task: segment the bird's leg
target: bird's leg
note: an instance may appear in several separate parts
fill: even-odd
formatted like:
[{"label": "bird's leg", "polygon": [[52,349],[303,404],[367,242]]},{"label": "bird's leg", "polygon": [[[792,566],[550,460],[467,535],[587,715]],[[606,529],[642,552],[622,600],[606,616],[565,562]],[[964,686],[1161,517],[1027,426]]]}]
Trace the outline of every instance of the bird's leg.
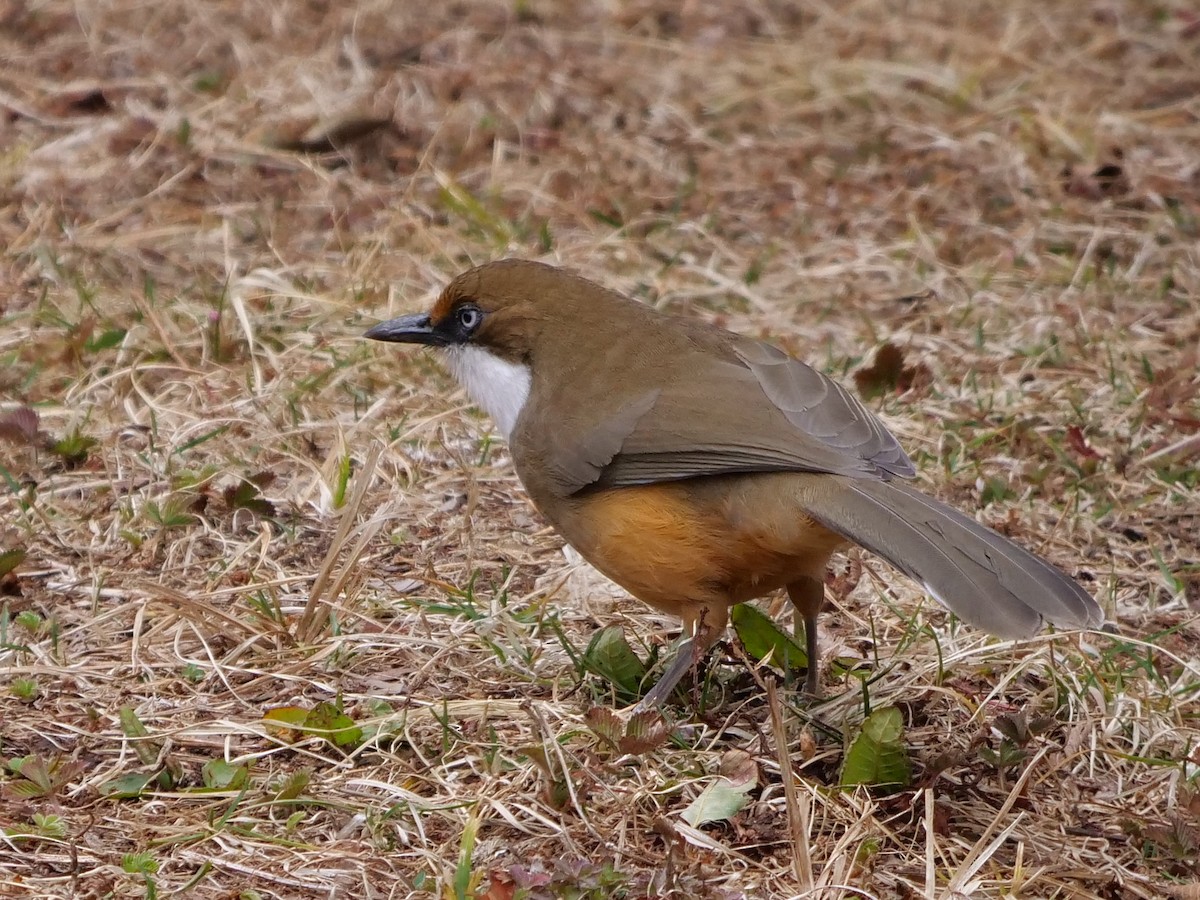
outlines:
[{"label": "bird's leg", "polygon": [[820,659],[818,645],[818,616],[824,604],[825,597],[823,580],[809,576],[805,576],[787,585],[787,591],[795,610],[796,618],[795,622],[796,630],[803,624],[808,668],[805,686],[807,693],[815,697],[820,695]]},{"label": "bird's leg", "polygon": [[710,608],[704,608],[697,618],[685,618],[685,636],[676,646],[672,660],[663,674],[652,688],[634,707],[635,712],[661,707],[687,672],[702,661],[724,629],[727,619],[717,614]]}]

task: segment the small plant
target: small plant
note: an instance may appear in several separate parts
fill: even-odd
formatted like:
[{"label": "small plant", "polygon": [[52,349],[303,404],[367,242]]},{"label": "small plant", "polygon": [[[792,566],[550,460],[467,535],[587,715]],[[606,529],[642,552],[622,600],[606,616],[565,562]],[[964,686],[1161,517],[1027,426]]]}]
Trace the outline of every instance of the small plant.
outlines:
[{"label": "small plant", "polygon": [[84,764],[77,761],[58,759],[49,762],[37,754],[9,759],[6,766],[15,777],[5,785],[4,792],[9,798],[26,800],[38,798],[44,799],[53,797],[84,769]]},{"label": "small plant", "polygon": [[126,798],[137,797],[154,782],[160,790],[172,790],[182,777],[181,765],[168,753],[164,753],[165,745],[160,741],[152,738],[149,731],[131,707],[121,707],[118,712],[121,728],[139,761],[144,767],[150,767],[150,771],[122,775],[101,785],[99,791],[104,796]]},{"label": "small plant", "polygon": [[126,853],[122,858],[121,864],[122,870],[129,874],[141,875],[145,881],[146,891],[145,896],[146,900],[155,900],[157,893],[156,884],[152,876],[158,873],[159,864],[149,852]]},{"label": "small plant", "polygon": [[112,328],[103,332],[98,336],[87,340],[84,345],[84,349],[89,353],[98,353],[119,346],[125,338],[127,333],[126,329],[120,328]]},{"label": "small plant", "polygon": [[227,507],[232,510],[246,509],[261,517],[271,517],[275,512],[273,504],[261,496],[261,490],[271,484],[275,479],[275,474],[264,471],[239,479],[236,484],[226,487],[222,492],[222,497]]},{"label": "small plant", "polygon": [[640,892],[634,878],[618,870],[612,861],[595,862],[590,860],[557,858],[548,869],[540,860],[529,865],[515,864],[506,869],[490,872],[489,896],[504,896],[522,900],[560,900],[565,897],[574,900],[607,900],[614,897],[633,896],[650,896]]},{"label": "small plant", "polygon": [[91,451],[98,443],[97,439],[83,433],[77,426],[66,436],[51,445],[51,452],[58,456],[68,468],[76,468],[87,462]]},{"label": "small plant", "polygon": [[480,621],[488,615],[487,605],[480,602],[476,590],[476,583],[479,573],[476,569],[471,574],[465,586],[461,588],[447,587],[444,599],[438,602],[429,602],[421,603],[421,607],[426,613],[456,616],[471,622]]},{"label": "small plant", "polygon": [[884,707],[871,712],[864,721],[859,732],[847,751],[840,780],[842,787],[866,786],[884,793],[889,793],[907,788],[913,779],[901,712],[897,707]]},{"label": "small plant", "polygon": [[171,489],[178,491],[185,491],[202,486],[222,473],[222,468],[212,464],[208,464],[196,469],[185,469],[176,471],[171,480]]},{"label": "small plant", "polygon": [[339,457],[334,475],[334,481],[332,493],[332,500],[334,509],[341,509],[347,501],[349,492],[349,485],[353,468],[351,456],[347,453]]},{"label": "small plant", "polygon": [[1001,502],[1016,497],[1015,493],[1003,477],[993,476],[983,481],[980,493],[980,506],[987,507],[994,503]]},{"label": "small plant", "polygon": [[35,813],[32,817],[33,827],[40,836],[57,839],[65,838],[67,833],[67,822],[62,816],[55,814],[49,814]]},{"label": "small plant", "polygon": [[37,699],[40,694],[38,682],[34,679],[30,678],[15,678],[10,685],[10,691],[16,700],[25,703],[31,703]]},{"label": "small plant", "polygon": [[1162,817],[1148,822],[1135,820],[1125,823],[1125,831],[1141,841],[1141,852],[1144,858],[1156,860],[1175,878],[1193,880],[1200,872],[1200,793],[1184,787],[1179,793],[1175,809],[1168,812]]},{"label": "small plant", "polygon": [[14,825],[4,829],[3,833],[11,838],[28,837],[60,840],[66,837],[68,829],[68,823],[62,816],[54,814],[33,813],[29,825]]},{"label": "small plant", "polygon": [[1000,772],[1017,767],[1031,755],[1027,747],[1038,736],[1045,733],[1054,726],[1055,720],[1048,716],[1041,716],[1029,719],[1023,709],[1010,714],[1008,713],[997,716],[993,723],[993,728],[1001,734],[1001,740],[998,747],[985,746],[980,748],[978,752],[980,758],[993,768]]},{"label": "small plant", "polygon": [[248,593],[245,597],[245,601],[254,613],[266,621],[279,626],[285,626],[286,617],[278,600],[273,592],[265,590],[259,590]]},{"label": "small plant", "polygon": [[0,649],[14,651],[19,653],[28,652],[30,648],[25,643],[19,643],[17,635],[13,634],[14,624],[8,605],[0,606]]},{"label": "small plant", "polygon": [[311,736],[322,738],[335,747],[348,750],[361,744],[364,738],[364,730],[344,710],[340,696],[336,701],[319,703],[311,710],[295,706],[276,707],[267,711],[263,717],[264,723],[276,737],[289,742],[297,742]]},{"label": "small plant", "polygon": [[300,797],[311,781],[312,769],[303,768],[290,773],[281,781],[271,787],[275,792],[274,800],[279,801],[292,801]]},{"label": "small plant", "polygon": [[145,512],[148,519],[162,530],[187,527],[196,523],[196,517],[186,510],[191,501],[178,497],[174,497],[167,500],[161,505],[154,501],[146,501]]},{"label": "small plant", "polygon": [[665,744],[671,734],[657,710],[644,710],[636,713],[626,722],[608,707],[592,707],[586,715],[585,720],[588,728],[607,745],[621,754],[645,754]]},{"label": "small plant", "polygon": [[[13,619],[13,624],[29,633],[34,639],[39,641],[48,638],[52,649],[56,654],[61,630],[60,624],[56,618],[45,619],[40,614],[33,610],[24,610],[16,615]],[[7,624],[4,620],[7,610],[5,609],[0,615],[0,646],[7,646]]]},{"label": "small plant", "polygon": [[621,703],[638,698],[641,685],[647,674],[647,668],[630,646],[620,626],[613,625],[601,629],[594,634],[580,661],[585,670],[600,677],[613,689]]}]

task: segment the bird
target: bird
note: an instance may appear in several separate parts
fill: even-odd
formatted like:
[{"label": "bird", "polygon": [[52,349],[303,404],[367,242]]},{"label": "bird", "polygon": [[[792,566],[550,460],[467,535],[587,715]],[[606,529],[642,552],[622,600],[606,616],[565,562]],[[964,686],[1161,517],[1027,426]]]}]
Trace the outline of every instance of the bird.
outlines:
[{"label": "bird", "polygon": [[1030,638],[1048,621],[1061,628],[1090,629],[1105,622],[1095,599],[1056,566],[907,483],[917,471],[898,441],[877,416],[833,379],[770,344],[697,319],[663,312],[560,267],[508,257],[471,268],[451,280],[428,311],[383,321],[365,332],[366,339],[436,347],[449,371],[505,437],[517,475],[534,506],[583,558],[634,597],[682,620],[683,633],[662,675],[636,706],[660,707],[724,632],[733,606],[784,588],[803,627],[808,663],[804,690],[816,697],[820,691],[818,616],[825,602],[825,572],[834,553],[856,544],[883,558],[965,622],[1001,638]]}]

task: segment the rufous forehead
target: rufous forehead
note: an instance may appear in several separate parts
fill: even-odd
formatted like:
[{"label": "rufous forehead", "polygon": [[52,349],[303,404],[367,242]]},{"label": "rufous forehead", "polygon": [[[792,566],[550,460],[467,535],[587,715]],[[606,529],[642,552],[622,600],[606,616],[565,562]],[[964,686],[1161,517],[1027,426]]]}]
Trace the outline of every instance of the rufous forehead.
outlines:
[{"label": "rufous forehead", "polygon": [[448,316],[457,302],[461,299],[457,291],[453,290],[453,285],[443,290],[436,301],[429,314],[431,323],[435,326],[442,321]]},{"label": "rufous forehead", "polygon": [[447,285],[443,290],[429,313],[431,322],[435,326],[448,316],[455,306],[461,302],[477,295],[481,286],[481,280],[477,269],[466,272],[460,275]]}]

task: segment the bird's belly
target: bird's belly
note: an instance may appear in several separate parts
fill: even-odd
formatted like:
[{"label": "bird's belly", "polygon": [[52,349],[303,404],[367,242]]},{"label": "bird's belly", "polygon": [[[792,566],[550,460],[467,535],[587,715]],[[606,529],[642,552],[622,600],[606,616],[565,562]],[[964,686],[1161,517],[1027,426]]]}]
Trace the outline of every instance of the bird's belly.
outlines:
[{"label": "bird's belly", "polygon": [[639,599],[667,612],[687,617],[698,606],[728,607],[767,593],[806,575],[821,578],[830,555],[846,541],[806,516],[788,492],[787,474],[726,476],[606,490],[577,497],[556,511],[543,510],[566,538],[594,566]]}]

